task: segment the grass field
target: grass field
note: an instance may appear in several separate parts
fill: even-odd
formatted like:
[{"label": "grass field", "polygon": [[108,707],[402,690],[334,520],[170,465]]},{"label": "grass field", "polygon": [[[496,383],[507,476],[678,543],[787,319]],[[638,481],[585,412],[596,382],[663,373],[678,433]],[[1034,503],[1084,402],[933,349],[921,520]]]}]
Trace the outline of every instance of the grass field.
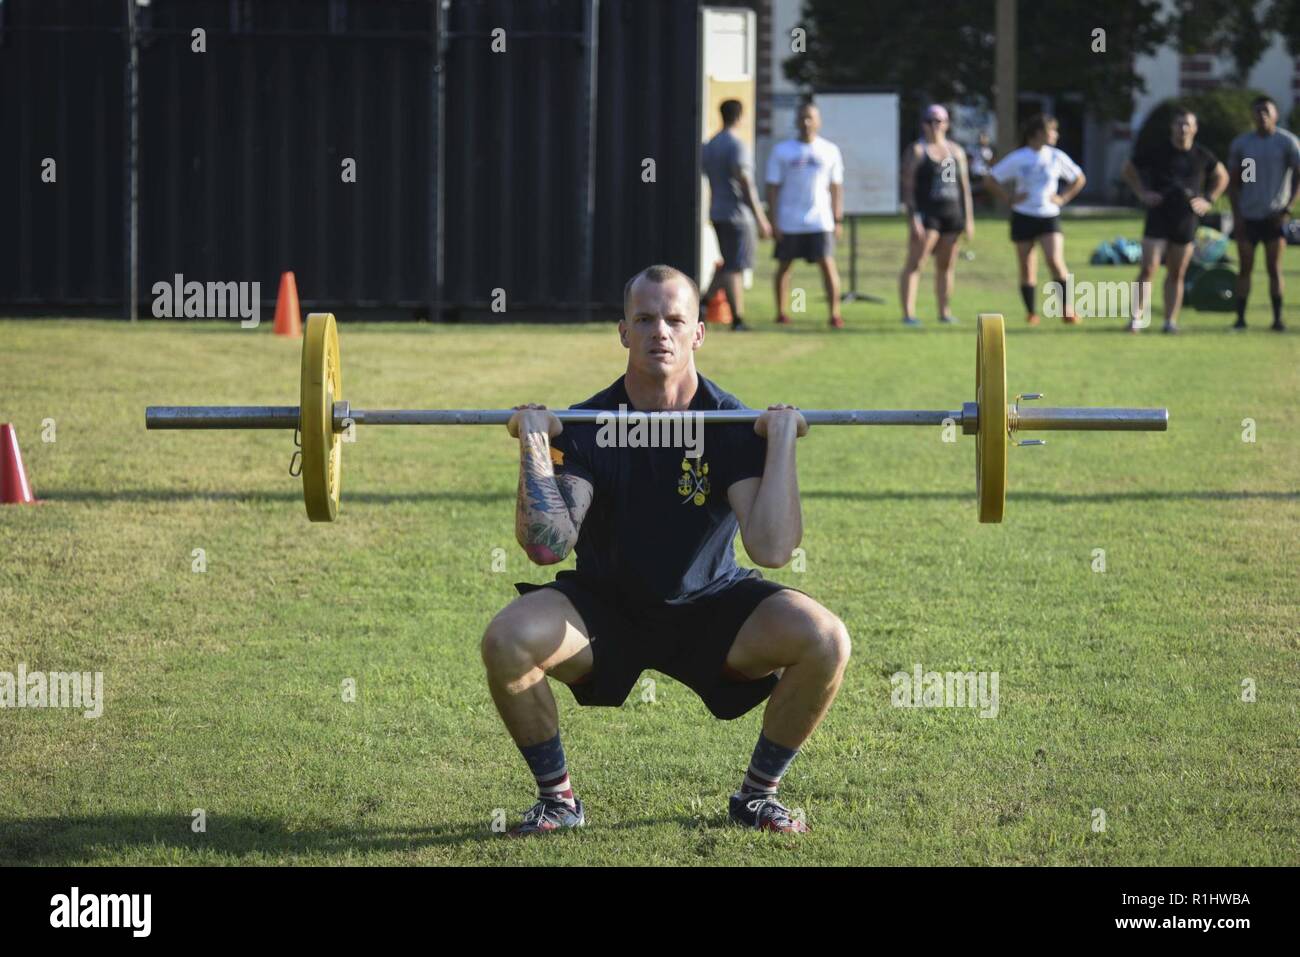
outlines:
[{"label": "grass field", "polygon": [[[1186,312],[1182,337],[1122,335],[1117,319],[1023,329],[1005,223],[986,220],[957,276],[957,328],[938,328],[925,274],[918,331],[900,328],[894,290],[903,227],[885,222],[866,227],[858,288],[886,296],[887,305],[848,304],[844,332],[830,333],[811,266],[795,271],[812,304],[791,329],[774,329],[766,270],[751,295],[752,335],[711,334],[698,358],[701,370],[752,404],[782,400],[808,407],[953,408],[973,398],[974,314],[1007,312],[1010,390],[1044,392],[1049,404],[1169,406],[1168,434],[1058,434],[1042,449],[1012,449],[1007,522],[976,524],[972,443],[943,444],[936,429],[818,429],[800,444],[807,570],[770,573],[811,593],[846,620],[855,648],[841,696],[786,778],[782,793],[814,829],[803,838],[773,838],[728,827],[724,814],[760,727],[761,709],[730,723],[715,722],[685,687],[659,675],[654,703],[633,695],[621,709],[581,709],[556,685],[566,750],[591,826],[557,838],[510,843],[489,829],[498,808],[513,822],[531,801],[531,778],[497,719],[482,676],[478,637],[518,581],[546,581],[554,570],[528,566],[512,539],[516,452],[504,430],[372,429],[345,448],[343,509],[335,526],[307,523],[285,433],[145,433],[147,403],[295,404],[299,343],[212,323],[0,321],[0,421],[15,422],[40,507],[0,509],[0,669],[103,671],[106,706],[97,721],[58,709],[0,710],[0,864],[1300,864],[1300,606],[1296,558],[1300,539],[1300,310],[1291,305],[1293,334],[1266,333],[1267,296],[1255,295],[1248,335],[1225,335],[1229,315]],[[365,407],[492,406],[584,399],[620,374],[623,357],[610,326],[343,325],[344,395]],[[923,669],[999,672],[1000,713],[891,707],[890,674]],[[1069,224],[1067,251],[1080,279],[1131,280],[1132,268],[1083,265],[1097,240],[1139,232],[1136,219]],[[1291,302],[1300,303],[1300,260],[1290,253]],[[1242,442],[1244,418],[1256,421],[1256,442]],[[55,420],[55,442],[40,440],[45,418]],[[206,832],[191,829],[194,810],[206,812]]]}]

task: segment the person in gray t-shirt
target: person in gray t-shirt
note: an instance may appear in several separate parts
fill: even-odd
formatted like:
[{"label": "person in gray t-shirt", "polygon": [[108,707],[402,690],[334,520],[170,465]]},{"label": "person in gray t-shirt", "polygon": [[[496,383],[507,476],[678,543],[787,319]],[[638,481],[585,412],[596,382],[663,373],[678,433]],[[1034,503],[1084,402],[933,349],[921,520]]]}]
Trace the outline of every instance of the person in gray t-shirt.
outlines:
[{"label": "person in gray t-shirt", "polygon": [[743,111],[741,102],[733,99],[722,102],[720,109],[724,129],[702,146],[701,166],[709,181],[711,193],[710,216],[717,238],[723,261],[700,301],[703,313],[719,288],[725,291],[733,316],[732,329],[737,332],[746,328],[742,318],[743,271],[753,266],[755,244],[747,208],[752,212],[762,236],[766,238],[771,235],[771,228],[754,188],[751,157],[748,148],[734,132]]},{"label": "person in gray t-shirt", "polygon": [[1277,126],[1278,110],[1272,98],[1261,96],[1254,100],[1251,108],[1256,130],[1237,136],[1230,145],[1228,164],[1230,172],[1229,196],[1231,200],[1240,262],[1236,286],[1237,320],[1233,329],[1246,329],[1245,312],[1250,290],[1255,248],[1258,243],[1264,242],[1274,319],[1272,328],[1278,332],[1286,329],[1282,319],[1283,287],[1281,259],[1284,248],[1283,230],[1300,186],[1300,141],[1291,133]]}]

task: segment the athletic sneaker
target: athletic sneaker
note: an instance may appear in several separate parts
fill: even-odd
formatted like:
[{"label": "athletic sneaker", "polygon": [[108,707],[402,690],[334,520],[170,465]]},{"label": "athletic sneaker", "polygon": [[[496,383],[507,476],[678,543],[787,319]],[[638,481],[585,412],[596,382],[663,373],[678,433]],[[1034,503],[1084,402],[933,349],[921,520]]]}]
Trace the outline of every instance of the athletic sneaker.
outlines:
[{"label": "athletic sneaker", "polygon": [[774,322],[781,325],[787,325],[791,324],[791,320],[788,315],[779,312]]},{"label": "athletic sneaker", "polygon": [[745,323],[743,319],[737,319],[733,319],[732,326],[732,331],[735,332],[748,331],[750,327]]},{"label": "athletic sneaker", "polygon": [[920,327],[922,323],[917,317],[906,316],[902,320],[903,325],[907,327]]},{"label": "athletic sneaker", "polygon": [[580,827],[586,825],[582,801],[575,798],[575,805],[570,805],[567,801],[553,798],[540,798],[524,815],[522,823],[509,831],[508,836],[514,837],[525,836],[569,828]]},{"label": "athletic sneaker", "polygon": [[836,315],[829,318],[829,324],[831,328],[844,328],[845,324],[843,319],[840,315]]},{"label": "athletic sneaker", "polygon": [[1286,332],[1286,324],[1279,320],[1270,325],[1271,330],[1277,332]]},{"label": "athletic sneaker", "polygon": [[959,320],[954,316],[950,314],[946,314],[941,316],[939,320],[941,323],[950,325],[957,324]]},{"label": "athletic sneaker", "polygon": [[1247,324],[1243,319],[1239,319],[1231,326],[1229,331],[1245,331],[1247,328]]},{"label": "athletic sneaker", "polygon": [[1038,315],[1034,313],[1029,313],[1026,317],[1026,323],[1030,326],[1036,326],[1040,324],[1040,319]]},{"label": "athletic sneaker", "polygon": [[1166,334],[1177,334],[1181,331],[1177,324],[1169,322],[1165,322],[1162,331]]},{"label": "athletic sneaker", "polygon": [[729,806],[729,817],[731,821],[746,827],[765,831],[806,833],[810,830],[805,823],[792,817],[789,810],[780,803],[775,794],[749,793],[738,792],[730,797]]}]

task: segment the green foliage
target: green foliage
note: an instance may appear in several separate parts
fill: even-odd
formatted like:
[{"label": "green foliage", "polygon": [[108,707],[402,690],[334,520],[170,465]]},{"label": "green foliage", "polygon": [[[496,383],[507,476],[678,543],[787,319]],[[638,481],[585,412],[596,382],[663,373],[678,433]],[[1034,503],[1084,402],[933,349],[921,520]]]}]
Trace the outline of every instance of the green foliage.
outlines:
[{"label": "green foliage", "polygon": [[[988,103],[991,99],[994,80],[994,0],[955,0],[943,3],[940,15],[926,16],[915,0],[881,0],[871,3],[846,3],[841,0],[805,0],[800,25],[808,31],[807,53],[794,54],[783,63],[787,78],[809,88],[880,86],[899,90],[902,99],[903,138],[913,136],[915,119],[925,102]],[[1020,88],[1046,94],[1082,94],[1096,116],[1127,118],[1134,93],[1145,89],[1132,66],[1135,56],[1153,52],[1165,38],[1168,26],[1160,17],[1160,0],[1055,0],[1051,3],[1021,3],[1017,53]]]},{"label": "green foliage", "polygon": [[1267,16],[1267,27],[1282,34],[1286,41],[1289,52],[1293,55],[1300,55],[1300,3],[1295,0],[1276,0],[1271,7]]},{"label": "green foliage", "polygon": [[1179,50],[1184,53],[1206,53],[1230,58],[1235,66],[1230,80],[1240,87],[1271,44],[1276,27],[1275,21],[1291,0],[1262,4],[1256,0],[1176,0],[1175,31]]},{"label": "green foliage", "polygon": [[1181,105],[1196,114],[1198,125],[1196,141],[1214,153],[1222,162],[1226,162],[1229,145],[1236,136],[1253,128],[1250,109],[1251,101],[1262,94],[1256,90],[1221,88],[1174,100],[1166,100],[1153,109],[1143,123],[1135,142],[1135,152],[1139,152],[1169,137],[1172,118],[1175,108]]},{"label": "green foliage", "polygon": [[1169,25],[1161,16],[1162,4],[1157,0],[1055,0],[1049,3],[1020,3],[1018,9],[1018,82],[1021,89],[1056,95],[1081,93],[1090,113],[1099,118],[1126,120],[1131,113],[1134,94],[1145,91],[1145,85],[1133,66],[1138,56],[1152,53],[1167,41]]}]

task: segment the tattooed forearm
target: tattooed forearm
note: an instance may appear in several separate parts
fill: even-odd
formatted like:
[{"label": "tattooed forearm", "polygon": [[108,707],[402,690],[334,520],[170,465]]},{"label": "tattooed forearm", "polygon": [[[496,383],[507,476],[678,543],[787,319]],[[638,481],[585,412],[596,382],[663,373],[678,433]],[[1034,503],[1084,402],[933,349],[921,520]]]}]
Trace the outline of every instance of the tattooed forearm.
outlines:
[{"label": "tattooed forearm", "polygon": [[560,475],[555,478],[559,490],[574,522],[580,524],[591,503],[593,495],[593,489],[590,483],[583,479],[570,475]]},{"label": "tattooed forearm", "polygon": [[569,541],[556,529],[549,524],[535,523],[527,527],[527,543],[523,546],[531,559],[538,564],[552,564],[563,560],[567,555],[571,547]]},{"label": "tattooed forearm", "polygon": [[535,512],[546,513],[553,513],[567,510],[568,505],[556,485],[556,481],[551,464],[546,462],[545,470],[548,474],[544,474],[540,467],[534,467],[531,462],[521,462],[521,487],[527,496],[529,508]]},{"label": "tattooed forearm", "polygon": [[521,460],[516,515],[516,537],[531,559],[538,564],[549,564],[563,561],[577,540],[579,526],[590,502],[592,493],[590,483],[568,476],[556,477],[552,463],[548,438],[543,432],[521,436]]}]

